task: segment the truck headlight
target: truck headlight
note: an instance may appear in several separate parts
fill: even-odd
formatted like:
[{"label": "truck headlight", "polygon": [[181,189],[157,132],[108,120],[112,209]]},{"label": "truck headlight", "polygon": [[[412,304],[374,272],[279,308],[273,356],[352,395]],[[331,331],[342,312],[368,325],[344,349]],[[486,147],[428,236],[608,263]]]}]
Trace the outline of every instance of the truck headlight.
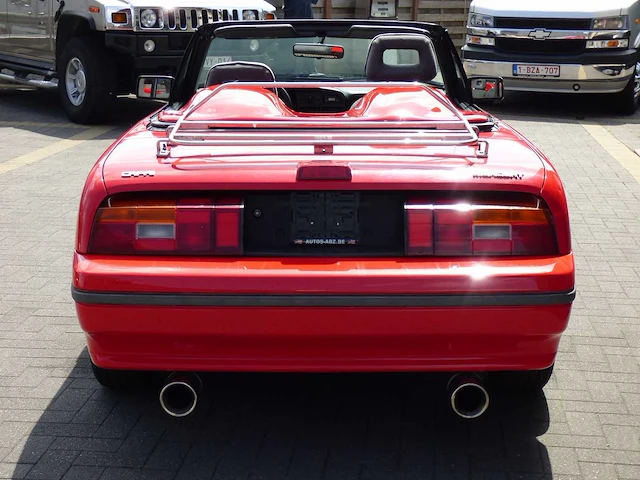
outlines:
[{"label": "truck headlight", "polygon": [[244,21],[250,21],[257,20],[257,12],[252,10],[244,10],[242,16]]},{"label": "truck headlight", "polygon": [[486,15],[470,14],[469,17],[469,25],[474,27],[489,28],[494,27],[494,17]]},{"label": "truck headlight", "polygon": [[141,11],[140,18],[140,22],[142,27],[147,28],[162,28],[162,21],[158,11],[151,9],[145,9]]},{"label": "truck headlight", "polygon": [[617,16],[615,17],[610,17],[596,18],[592,20],[592,29],[597,30],[606,30],[604,29],[615,30],[623,29],[627,28],[628,22],[628,16]]}]

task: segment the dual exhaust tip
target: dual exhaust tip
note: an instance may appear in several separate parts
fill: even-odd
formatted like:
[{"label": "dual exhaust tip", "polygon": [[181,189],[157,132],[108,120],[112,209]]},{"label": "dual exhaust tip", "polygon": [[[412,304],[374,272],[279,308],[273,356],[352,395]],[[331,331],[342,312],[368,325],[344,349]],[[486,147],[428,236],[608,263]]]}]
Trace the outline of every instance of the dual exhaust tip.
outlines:
[{"label": "dual exhaust tip", "polygon": [[159,398],[162,409],[171,416],[176,417],[185,417],[191,414],[195,409],[198,401],[198,397],[202,389],[203,384],[199,376],[193,373],[179,372],[174,372],[167,379],[159,394]]},{"label": "dual exhaust tip", "polygon": [[[480,376],[472,373],[460,373],[453,376],[448,382],[447,389],[453,411],[459,416],[466,419],[472,419],[480,417],[489,407],[489,395]],[[175,372],[168,377],[159,394],[159,398],[162,409],[172,417],[185,417],[189,415],[195,410],[203,384],[199,376],[193,373]]]},{"label": "dual exhaust tip", "polygon": [[489,395],[480,376],[472,373],[460,373],[453,376],[449,381],[447,387],[448,392],[452,409],[459,416],[466,419],[472,419],[477,418],[486,412],[489,406]]}]

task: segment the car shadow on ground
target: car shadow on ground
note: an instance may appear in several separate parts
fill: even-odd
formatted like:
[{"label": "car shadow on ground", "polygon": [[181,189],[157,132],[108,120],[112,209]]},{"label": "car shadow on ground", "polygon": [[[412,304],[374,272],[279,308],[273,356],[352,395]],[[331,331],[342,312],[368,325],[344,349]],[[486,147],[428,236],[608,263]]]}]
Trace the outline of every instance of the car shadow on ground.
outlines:
[{"label": "car shadow on ground", "polygon": [[13,461],[18,462],[13,479],[27,478],[174,479],[286,478],[313,479],[485,479],[497,480],[524,476],[544,480],[553,479],[546,448],[536,439],[549,428],[549,412],[544,394],[526,395],[504,392],[492,393],[489,410],[477,420],[462,420],[451,411],[445,391],[448,375],[428,374],[203,374],[204,388],[194,414],[178,420],[163,413],[158,401],[158,387],[118,394],[101,387],[92,377],[86,349]]},{"label": "car shadow on ground", "polygon": [[[56,90],[43,90],[7,84],[0,84],[0,126],[15,128],[45,135],[56,138],[67,138],[91,127],[90,125],[81,125],[72,123],[67,117],[62,107]],[[105,125],[115,127],[112,137],[116,138],[119,132],[131,126],[147,115],[161,107],[164,103],[156,101],[141,100],[130,96],[117,98],[113,116]]]}]

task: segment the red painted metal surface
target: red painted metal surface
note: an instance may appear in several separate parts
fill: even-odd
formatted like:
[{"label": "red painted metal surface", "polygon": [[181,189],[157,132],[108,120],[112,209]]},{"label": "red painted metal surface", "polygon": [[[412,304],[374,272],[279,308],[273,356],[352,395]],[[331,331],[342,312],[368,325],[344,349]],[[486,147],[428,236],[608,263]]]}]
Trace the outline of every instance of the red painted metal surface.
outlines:
[{"label": "red painted metal surface", "polygon": [[243,293],[280,294],[324,293],[329,294],[454,294],[499,292],[504,293],[545,293],[570,291],[574,285],[574,263],[572,254],[548,258],[517,258],[485,260],[475,259],[432,259],[398,258],[394,259],[286,258],[206,258],[118,257],[75,254],[74,263],[74,286],[82,290],[103,292],[198,293],[238,294]]},{"label": "red painted metal surface", "polygon": [[539,307],[443,308],[235,308],[88,306],[77,304],[77,310],[82,328],[87,332],[88,348],[94,362],[104,368],[125,369],[174,370],[332,371],[507,370],[542,369],[553,364],[561,334],[566,327],[571,305]]},{"label": "red painted metal surface", "polygon": [[[107,196],[122,192],[153,191],[345,190],[345,180],[298,180],[297,166],[316,157],[313,146],[173,147],[171,162],[157,157],[156,141],[166,139],[166,132],[148,130],[146,118],[115,142],[90,172],[80,203],[73,283],[76,288],[89,292],[248,294],[275,295],[320,293],[342,295],[537,293],[567,292],[574,287],[574,266],[565,193],[557,172],[543,154],[517,132],[501,122],[494,131],[478,135],[490,145],[487,158],[476,155],[475,146],[334,146],[328,160],[350,166],[349,190],[383,190],[512,191],[539,195],[551,209],[560,251],[552,257],[474,259],[470,258],[395,258],[373,259],[335,258],[183,258],[92,255],[87,253],[91,227],[97,209]],[[361,307],[169,307],[75,304],[93,361],[104,368],[167,370],[253,370],[292,371],[489,370],[546,368],[554,362],[560,336],[567,325],[571,304],[534,306],[365,308]],[[411,119],[424,116],[426,107],[435,115],[444,117],[445,104],[412,102],[406,100],[400,103],[361,101],[350,114],[334,114],[336,127],[348,115]],[[229,115],[255,114],[256,103],[265,116],[297,117],[271,94],[256,94],[253,104],[238,102],[238,95],[220,96],[215,108]],[[155,171],[152,177],[123,177],[122,171]],[[468,112],[469,122],[487,121],[482,113]],[[162,115],[164,120],[176,120],[182,112]]]}]

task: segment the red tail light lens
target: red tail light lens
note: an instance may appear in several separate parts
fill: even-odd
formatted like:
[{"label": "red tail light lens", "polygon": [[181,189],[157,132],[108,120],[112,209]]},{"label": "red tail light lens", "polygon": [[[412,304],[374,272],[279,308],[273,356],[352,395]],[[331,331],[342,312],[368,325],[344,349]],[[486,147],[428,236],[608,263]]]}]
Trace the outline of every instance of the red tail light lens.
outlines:
[{"label": "red tail light lens", "polygon": [[504,200],[460,203],[448,201],[431,201],[412,199],[405,204],[406,220],[406,254],[411,255],[461,256],[534,255],[549,255],[557,253],[557,242],[551,214],[545,206],[538,200],[506,202]]},{"label": "red tail light lens", "polygon": [[110,200],[108,204],[98,209],[91,233],[89,252],[100,254],[160,254],[187,255],[201,254],[224,255],[242,255],[242,226],[243,204],[242,199],[220,199],[216,200],[204,198],[159,199],[142,199]]}]

